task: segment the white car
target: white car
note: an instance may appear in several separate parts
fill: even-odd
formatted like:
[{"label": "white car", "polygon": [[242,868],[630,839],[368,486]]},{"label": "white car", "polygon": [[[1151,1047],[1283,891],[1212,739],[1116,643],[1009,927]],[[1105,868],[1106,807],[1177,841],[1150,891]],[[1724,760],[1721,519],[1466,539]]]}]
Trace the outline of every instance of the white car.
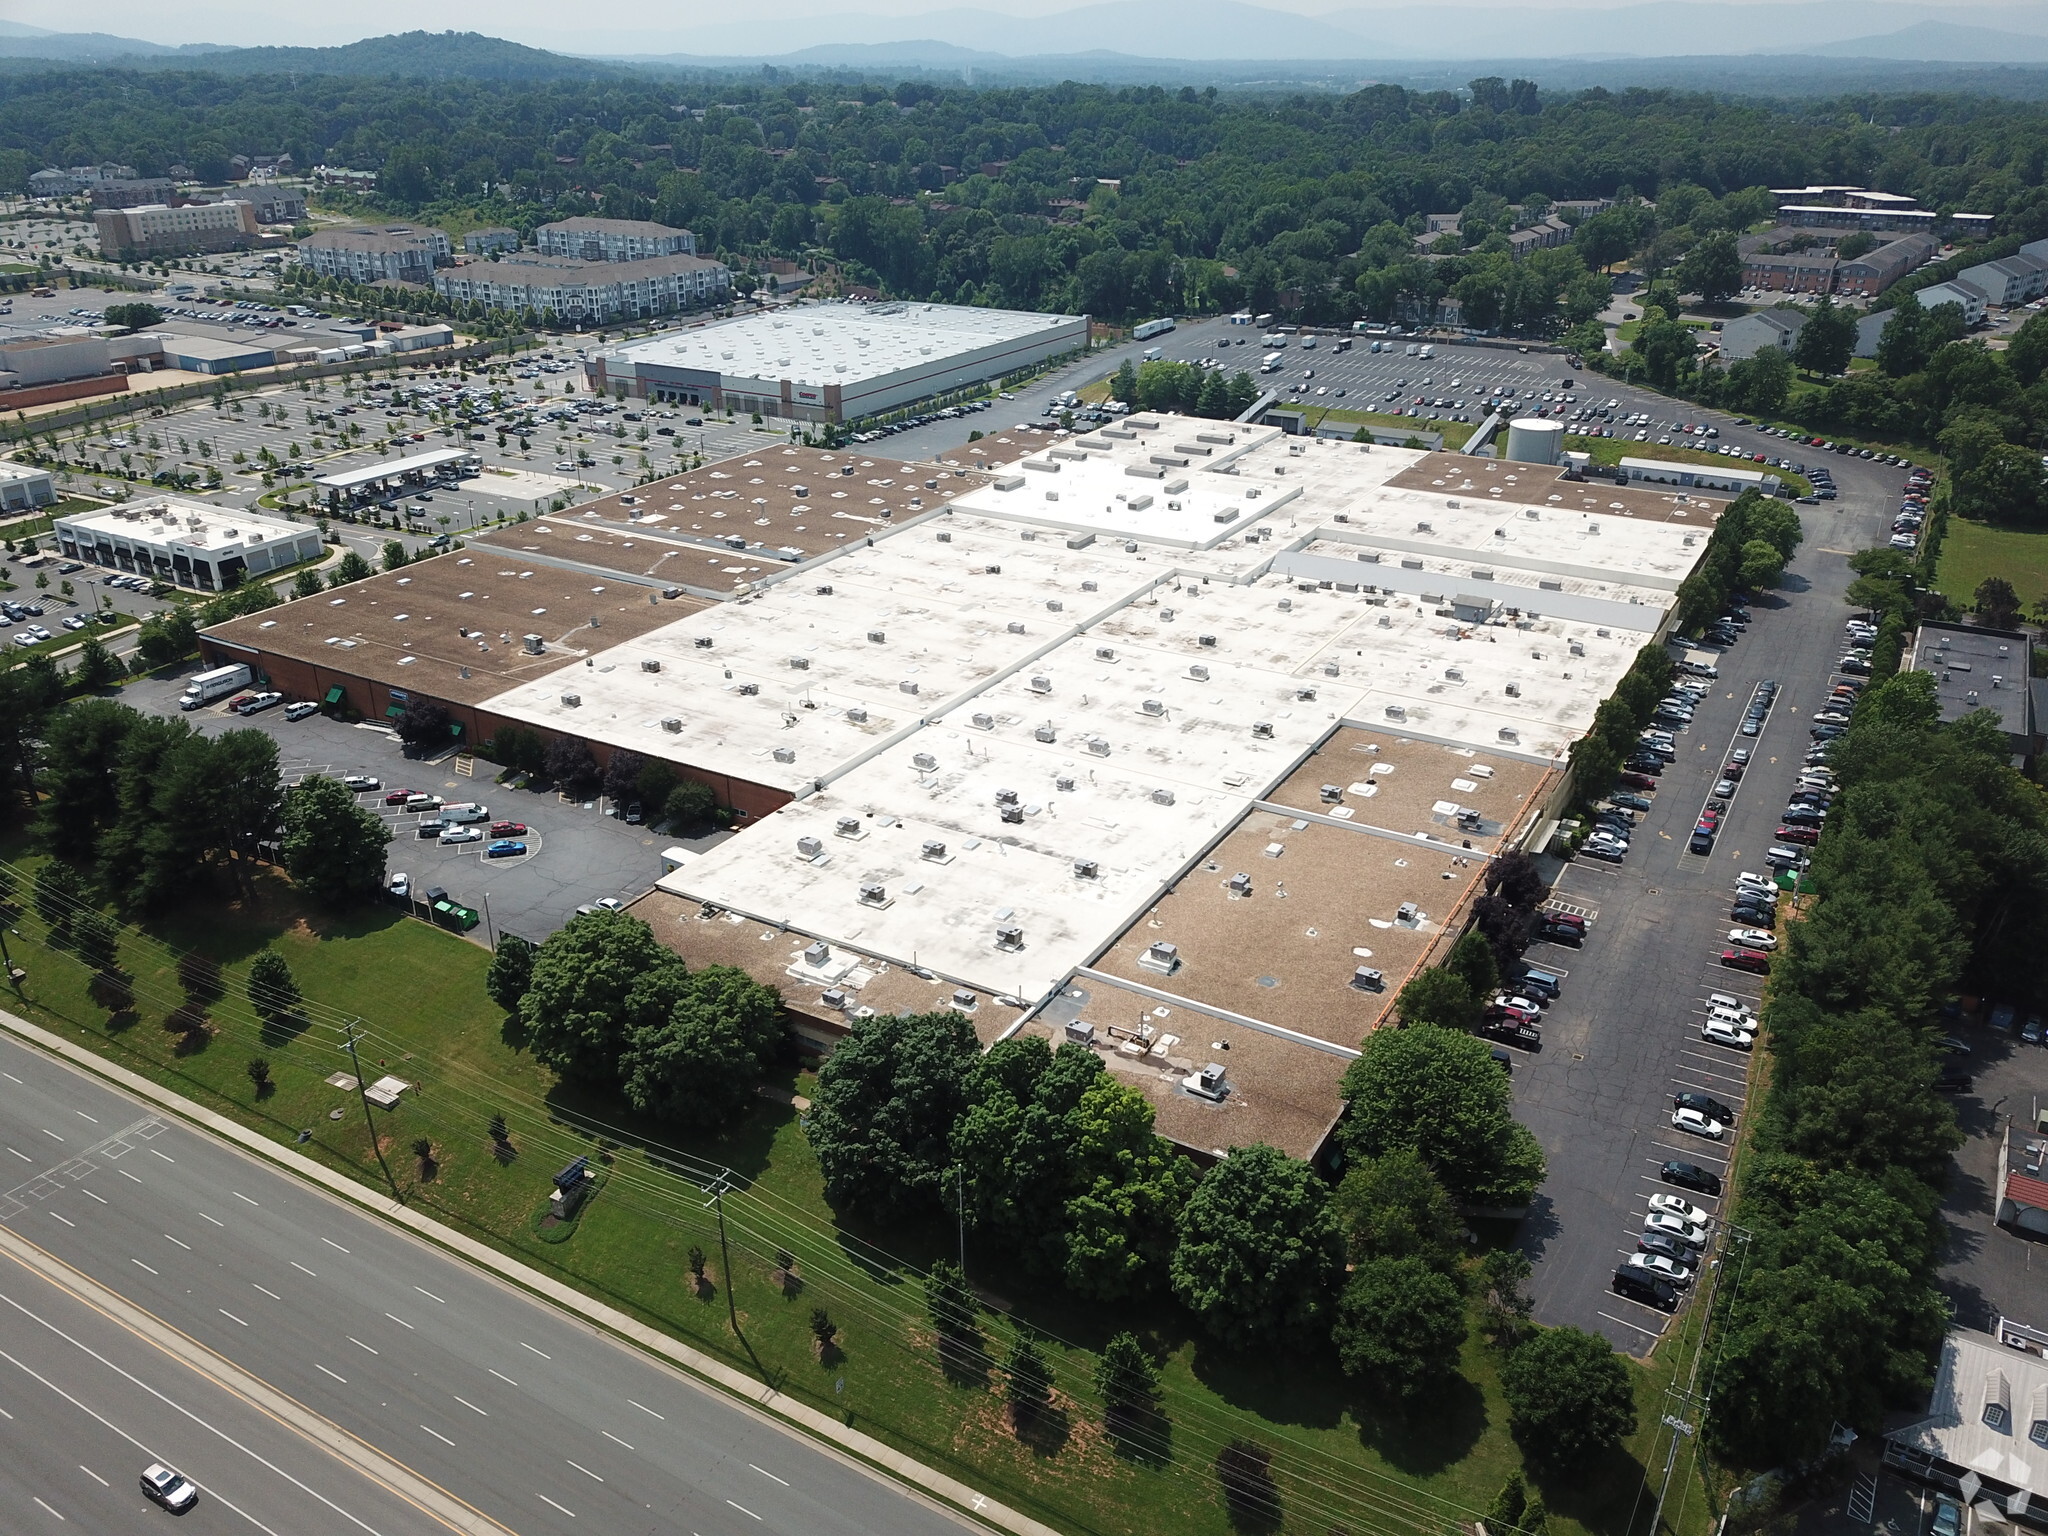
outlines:
[{"label": "white car", "polygon": [[195,1485],[174,1469],[164,1464],[153,1463],[141,1474],[140,1483],[142,1490],[148,1498],[176,1514],[187,1510],[196,1502],[198,1490]]},{"label": "white car", "polygon": [[1645,1217],[1644,1228],[1645,1232],[1661,1232],[1695,1249],[1704,1247],[1707,1240],[1706,1228],[1698,1224],[1688,1222],[1674,1215],[1658,1212]]},{"label": "white car", "polygon": [[1664,1212],[1677,1216],[1682,1220],[1702,1226],[1710,1225],[1712,1219],[1709,1213],[1687,1201],[1679,1195],[1660,1192],[1650,1196],[1648,1202],[1650,1210]]},{"label": "white car", "polygon": [[438,840],[441,845],[455,845],[484,839],[484,832],[474,825],[459,825],[449,827],[442,831]]},{"label": "white car", "polygon": [[1514,1008],[1534,1015],[1543,1012],[1542,1004],[1524,996],[1505,993],[1494,995],[1492,1006],[1499,1008]]},{"label": "white car", "polygon": [[1724,1018],[1714,1017],[1709,1019],[1702,1025],[1701,1036],[1704,1041],[1723,1045],[1740,1050],[1754,1049],[1755,1032]]},{"label": "white car", "polygon": [[1672,1285],[1681,1287],[1690,1285],[1694,1272],[1692,1267],[1664,1255],[1639,1252],[1628,1256],[1625,1263],[1628,1268],[1634,1269]]},{"label": "white car", "polygon": [[1725,1137],[1726,1127],[1720,1122],[1694,1109],[1678,1109],[1672,1114],[1671,1123],[1675,1130],[1718,1141]]},{"label": "white car", "polygon": [[341,782],[348,788],[358,793],[378,790],[382,787],[380,779],[369,775],[352,774],[343,776]]},{"label": "white car", "polygon": [[1737,875],[1737,888],[1748,888],[1766,896],[1771,900],[1775,901],[1780,893],[1774,881],[1768,877],[1745,871]]},{"label": "white car", "polygon": [[1725,1010],[1740,1013],[1748,1013],[1748,1006],[1743,1000],[1730,994],[1711,992],[1705,997],[1710,1010]]},{"label": "white car", "polygon": [[1769,931],[1756,928],[1733,928],[1728,931],[1727,937],[1729,944],[1768,952],[1774,950],[1778,944],[1776,936]]}]

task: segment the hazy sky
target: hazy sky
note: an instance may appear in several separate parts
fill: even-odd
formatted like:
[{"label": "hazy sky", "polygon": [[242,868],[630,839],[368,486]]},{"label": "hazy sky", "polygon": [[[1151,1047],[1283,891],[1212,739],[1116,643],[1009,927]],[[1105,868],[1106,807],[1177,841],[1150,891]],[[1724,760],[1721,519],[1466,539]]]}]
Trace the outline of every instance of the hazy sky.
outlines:
[{"label": "hazy sky", "polygon": [[[570,52],[689,52],[697,29],[715,27],[719,52],[731,51],[737,24],[747,22],[749,9],[707,6],[698,0],[613,0],[586,12],[583,27],[565,26],[566,8],[555,0],[363,0],[346,6],[324,7],[265,0],[209,0],[165,6],[157,0],[96,0],[85,7],[57,0],[0,0],[0,18],[62,32],[100,31],[162,43],[336,44],[385,33],[422,29],[472,30]],[[817,39],[805,35],[804,18],[848,13],[905,17],[946,10],[971,10],[1019,16],[1041,15],[1116,0],[959,0],[951,7],[938,0],[784,0],[772,8],[752,9],[759,25],[746,25],[750,53],[774,54],[798,49]],[[1981,24],[1998,24],[2002,14],[2040,13],[2040,4],[2000,5],[1979,0],[1911,0],[1898,4],[1821,0],[1808,4],[1727,3],[1723,0],[1689,0],[1687,11],[1726,10],[1732,27],[1786,20],[1789,12],[1836,12],[1850,35],[1895,27],[1927,15],[1949,12]],[[1413,12],[1425,0],[1251,0],[1265,8],[1309,15],[1397,8]],[[1610,9],[1640,0],[1523,0],[1515,8],[1531,18],[1546,11]],[[1204,9],[1200,0],[1153,0],[1173,12]],[[1451,4],[1503,5],[1506,0],[1451,0]]]}]

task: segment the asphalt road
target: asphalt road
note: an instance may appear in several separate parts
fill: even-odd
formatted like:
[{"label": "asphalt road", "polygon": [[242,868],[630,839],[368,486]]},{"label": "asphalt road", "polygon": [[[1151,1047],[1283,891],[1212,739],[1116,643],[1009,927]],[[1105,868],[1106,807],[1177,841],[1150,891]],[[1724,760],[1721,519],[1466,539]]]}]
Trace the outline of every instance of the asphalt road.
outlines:
[{"label": "asphalt road", "polygon": [[[692,1533],[696,1535],[935,1536],[964,1529],[957,1519],[430,1247],[9,1039],[0,1048],[0,1164],[18,1167],[15,1187],[0,1196],[0,1224],[295,1404],[279,1428],[318,1442],[340,1431],[375,1452],[380,1467],[520,1533]],[[7,1360],[0,1358],[0,1406],[21,1415],[5,1429],[9,1447],[37,1446],[0,1477],[0,1494],[76,1503],[81,1474],[64,1466],[86,1460],[115,1492],[140,1474],[139,1452],[64,1438],[62,1419],[35,1422],[37,1403]],[[192,1436],[169,1446],[225,1502],[276,1498],[274,1475]],[[384,1534],[446,1528],[423,1516],[434,1502],[414,1495],[420,1514],[360,1519],[348,1529]],[[307,1499],[271,1525],[279,1533],[339,1529]],[[0,1271],[0,1295],[48,1302],[11,1271]],[[148,1443],[167,1410],[143,1408],[131,1432]],[[134,1515],[107,1530],[135,1531],[150,1512],[132,1492]],[[70,1359],[55,1380],[81,1381],[97,1368]],[[324,1454],[285,1445],[288,1466],[315,1464]],[[0,1318],[0,1347],[11,1349],[22,1329]],[[0,1526],[28,1531],[32,1502]],[[338,1497],[365,1503],[362,1475]],[[191,1393],[167,1366],[170,1396]]]},{"label": "asphalt road", "polygon": [[[1620,867],[1581,859],[1566,867],[1554,897],[1592,917],[1583,949],[1538,944],[1527,954],[1528,963],[1567,972],[1563,997],[1546,1015],[1542,1053],[1516,1059],[1516,1109],[1546,1149],[1550,1172],[1522,1238],[1535,1264],[1532,1286],[1538,1320],[1601,1332],[1629,1353],[1643,1355],[1669,1322],[1661,1313],[1613,1295],[1607,1280],[1634,1245],[1650,1194],[1669,1189],[1713,1213],[1720,1201],[1659,1183],[1658,1164],[1672,1157],[1723,1170],[1727,1148],[1672,1131],[1671,1094],[1693,1089],[1743,1111],[1750,1058],[1699,1038],[1707,992],[1757,998],[1762,978],[1721,967],[1737,872],[1766,872],[1762,860],[1808,747],[1808,718],[1822,707],[1842,648],[1849,553],[1883,541],[1904,472],[1829,454],[1842,499],[1800,510],[1806,537],[1780,592],[1757,601],[1747,636],[1718,659],[1721,676],[1685,734]],[[1687,853],[1687,837],[1733,745],[1748,745],[1754,754],[1710,857]],[[1735,734],[1757,681],[1777,678],[1783,687],[1759,737]]]}]

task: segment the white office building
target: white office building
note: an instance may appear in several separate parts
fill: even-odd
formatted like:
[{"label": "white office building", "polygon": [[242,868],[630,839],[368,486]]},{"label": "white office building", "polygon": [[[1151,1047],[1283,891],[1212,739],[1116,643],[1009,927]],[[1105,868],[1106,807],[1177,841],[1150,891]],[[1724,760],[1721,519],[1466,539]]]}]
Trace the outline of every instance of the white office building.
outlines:
[{"label": "white office building", "polygon": [[65,558],[201,591],[220,591],[238,585],[245,576],[259,575],[320,557],[323,547],[316,527],[245,510],[161,495],[56,519],[53,532]]}]

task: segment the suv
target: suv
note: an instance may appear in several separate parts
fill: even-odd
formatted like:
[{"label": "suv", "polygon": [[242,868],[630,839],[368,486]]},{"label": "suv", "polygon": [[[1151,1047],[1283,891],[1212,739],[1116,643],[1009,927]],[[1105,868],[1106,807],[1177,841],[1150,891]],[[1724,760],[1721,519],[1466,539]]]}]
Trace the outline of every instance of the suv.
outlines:
[{"label": "suv", "polygon": [[1719,1175],[1697,1164],[1682,1160],[1669,1160],[1662,1164],[1659,1176],[1664,1182],[1718,1197],[1722,1190],[1722,1182]]},{"label": "suv", "polygon": [[1614,1271],[1611,1284],[1613,1291],[1627,1299],[1668,1312],[1674,1312],[1678,1304],[1678,1291],[1663,1280],[1644,1273],[1625,1264]]}]

